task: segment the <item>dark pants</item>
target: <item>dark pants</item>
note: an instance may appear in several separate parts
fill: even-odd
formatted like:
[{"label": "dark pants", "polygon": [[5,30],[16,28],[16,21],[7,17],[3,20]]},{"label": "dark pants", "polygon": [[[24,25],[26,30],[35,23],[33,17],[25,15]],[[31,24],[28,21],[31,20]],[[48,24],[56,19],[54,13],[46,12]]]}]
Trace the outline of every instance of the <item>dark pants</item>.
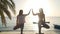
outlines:
[{"label": "dark pants", "polygon": [[20,27],[21,29],[21,34],[23,34],[24,24],[19,25],[22,27]]},{"label": "dark pants", "polygon": [[23,22],[22,24],[16,25],[13,29],[15,30],[19,28],[21,28],[21,34],[23,34],[24,24]]}]

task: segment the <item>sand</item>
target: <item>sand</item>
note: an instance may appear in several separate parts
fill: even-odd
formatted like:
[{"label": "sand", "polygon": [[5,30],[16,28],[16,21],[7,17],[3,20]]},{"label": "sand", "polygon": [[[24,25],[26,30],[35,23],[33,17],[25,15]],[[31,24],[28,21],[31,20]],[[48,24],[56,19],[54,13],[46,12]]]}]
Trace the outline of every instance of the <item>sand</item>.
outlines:
[{"label": "sand", "polygon": [[[20,32],[10,31],[6,32],[0,32],[0,34],[20,34]],[[43,33],[45,34],[60,34],[60,31],[47,31],[45,32]],[[25,32],[24,30],[23,34],[38,34],[38,33],[31,31],[30,32],[28,31]]]},{"label": "sand", "polygon": [[[0,34],[20,34],[20,32],[0,32]],[[35,34],[37,33],[31,32],[25,32],[22,34]],[[45,33],[43,34],[57,34],[59,33],[51,32],[47,32]]]}]

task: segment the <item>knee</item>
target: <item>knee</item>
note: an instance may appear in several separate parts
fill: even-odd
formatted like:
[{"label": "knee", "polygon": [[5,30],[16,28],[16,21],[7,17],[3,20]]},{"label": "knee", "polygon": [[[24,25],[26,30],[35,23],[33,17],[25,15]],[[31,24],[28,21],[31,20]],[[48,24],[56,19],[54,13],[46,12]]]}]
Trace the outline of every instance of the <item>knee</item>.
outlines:
[{"label": "knee", "polygon": [[49,29],[51,27],[47,25],[48,26],[43,26],[44,28]]},{"label": "knee", "polygon": [[47,26],[46,29],[49,29],[51,27]]}]

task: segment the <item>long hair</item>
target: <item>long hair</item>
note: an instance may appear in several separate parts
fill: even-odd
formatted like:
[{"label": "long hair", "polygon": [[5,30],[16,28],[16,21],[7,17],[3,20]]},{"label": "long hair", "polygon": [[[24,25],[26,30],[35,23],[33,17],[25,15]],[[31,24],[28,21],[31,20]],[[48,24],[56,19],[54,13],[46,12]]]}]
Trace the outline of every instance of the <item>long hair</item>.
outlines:
[{"label": "long hair", "polygon": [[42,14],[44,14],[43,11],[42,7],[41,9],[40,7],[39,12]]},{"label": "long hair", "polygon": [[19,13],[19,15],[22,15],[23,14],[23,10],[20,10]]}]

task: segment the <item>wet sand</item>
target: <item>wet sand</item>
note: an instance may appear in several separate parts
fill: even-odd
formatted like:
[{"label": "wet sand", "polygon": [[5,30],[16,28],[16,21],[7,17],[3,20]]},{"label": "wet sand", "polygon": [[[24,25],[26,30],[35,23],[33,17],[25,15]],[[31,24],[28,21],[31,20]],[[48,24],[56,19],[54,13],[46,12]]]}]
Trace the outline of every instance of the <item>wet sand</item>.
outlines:
[{"label": "wet sand", "polygon": [[[43,33],[45,34],[60,34],[60,31],[47,31],[45,32]],[[10,31],[8,32],[0,32],[0,34],[20,34],[20,32],[18,32],[12,31],[14,32]],[[26,31],[28,32],[23,32],[23,34],[37,34],[37,33],[32,31],[30,32]]]}]

